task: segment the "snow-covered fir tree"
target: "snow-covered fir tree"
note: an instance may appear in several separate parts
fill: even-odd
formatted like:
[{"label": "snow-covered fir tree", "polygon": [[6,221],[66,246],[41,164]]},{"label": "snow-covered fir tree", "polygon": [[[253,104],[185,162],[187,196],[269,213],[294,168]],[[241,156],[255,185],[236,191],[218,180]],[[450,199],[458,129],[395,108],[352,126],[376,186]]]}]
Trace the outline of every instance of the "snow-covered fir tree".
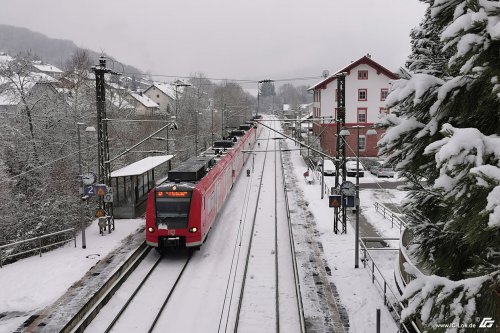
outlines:
[{"label": "snow-covered fir tree", "polygon": [[407,286],[404,296],[408,301],[403,317],[418,316],[428,331],[441,331],[435,325],[445,323],[468,324],[485,317],[495,318],[495,304],[500,298],[500,60],[500,1],[478,0],[421,0],[429,6],[421,25],[412,32],[412,53],[407,63],[412,77],[394,82],[386,104],[397,112],[383,120],[389,128],[380,142],[381,152],[407,176],[411,190],[405,206],[420,264],[425,266],[434,274],[430,276],[421,275],[413,269],[407,268],[418,277]]}]

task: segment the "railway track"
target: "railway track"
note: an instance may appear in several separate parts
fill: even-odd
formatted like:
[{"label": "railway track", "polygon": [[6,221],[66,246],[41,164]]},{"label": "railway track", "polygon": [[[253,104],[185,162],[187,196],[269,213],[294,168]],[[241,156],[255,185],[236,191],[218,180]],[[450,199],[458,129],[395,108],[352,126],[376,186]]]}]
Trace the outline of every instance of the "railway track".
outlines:
[{"label": "railway track", "polygon": [[87,332],[119,332],[130,331],[153,332],[164,310],[170,302],[172,296],[177,289],[177,285],[182,278],[192,256],[181,253],[166,257],[160,257],[157,253],[153,252],[144,260],[144,264],[137,269],[137,273],[134,273],[116,294],[115,296],[87,328]]},{"label": "railway track", "polygon": [[[239,300],[234,322],[233,332],[252,332],[257,331],[282,332],[306,332],[297,266],[295,257],[286,189],[281,191],[284,185],[284,175],[280,144],[277,140],[271,140],[268,137],[265,154],[254,213],[251,225],[251,231],[246,254],[243,273]],[[274,201],[274,213],[259,209],[264,205],[268,205],[272,197]],[[260,292],[259,303],[255,303],[254,294]]]},{"label": "railway track", "polygon": [[[167,305],[191,258],[191,253],[187,257],[183,254],[173,258],[164,258],[155,252],[151,252],[144,242],[134,253],[64,327],[60,332],[117,332],[126,331],[133,327],[141,326],[140,331],[152,332],[161,314]],[[155,289],[159,281],[162,281],[162,290],[168,290],[166,294],[155,294],[155,298],[151,299],[150,291]],[[148,312],[151,315],[138,317],[133,314],[141,307],[152,307]],[[131,326],[130,321],[135,321]]]}]

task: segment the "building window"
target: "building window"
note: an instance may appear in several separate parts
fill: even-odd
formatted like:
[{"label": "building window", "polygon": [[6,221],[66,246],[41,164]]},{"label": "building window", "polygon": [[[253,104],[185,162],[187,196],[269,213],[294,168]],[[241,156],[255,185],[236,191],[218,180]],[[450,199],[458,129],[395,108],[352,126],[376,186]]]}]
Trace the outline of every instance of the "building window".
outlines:
[{"label": "building window", "polygon": [[367,121],[367,108],[358,108],[357,111],[357,122],[360,123],[366,123]]},{"label": "building window", "polygon": [[314,101],[316,102],[320,102],[320,91],[316,90],[314,92]]},{"label": "building window", "polygon": [[358,101],[367,101],[367,89],[358,89]]},{"label": "building window", "polygon": [[365,150],[366,148],[366,137],[360,135],[358,140],[358,144],[359,150]]},{"label": "building window", "polygon": [[381,101],[385,101],[388,95],[388,89],[382,88],[381,91],[380,95],[380,99]]},{"label": "building window", "polygon": [[358,73],[358,80],[367,80],[368,78],[368,71],[366,70],[359,70]]}]

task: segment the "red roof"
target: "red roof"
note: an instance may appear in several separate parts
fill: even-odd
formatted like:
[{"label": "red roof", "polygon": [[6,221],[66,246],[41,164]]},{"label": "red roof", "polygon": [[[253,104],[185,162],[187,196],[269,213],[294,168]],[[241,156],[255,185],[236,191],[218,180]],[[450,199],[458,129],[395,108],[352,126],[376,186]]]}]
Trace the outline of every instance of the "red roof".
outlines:
[{"label": "red roof", "polygon": [[365,64],[373,68],[377,71],[377,74],[383,74],[389,78],[394,80],[399,78],[397,75],[381,65],[373,60],[368,56],[366,55],[361,58],[338,71],[332,75],[316,84],[307,89],[309,90],[320,89],[325,89],[328,84],[336,79],[336,75],[343,72],[347,72],[347,75],[349,75],[351,70],[356,67],[362,64]]}]

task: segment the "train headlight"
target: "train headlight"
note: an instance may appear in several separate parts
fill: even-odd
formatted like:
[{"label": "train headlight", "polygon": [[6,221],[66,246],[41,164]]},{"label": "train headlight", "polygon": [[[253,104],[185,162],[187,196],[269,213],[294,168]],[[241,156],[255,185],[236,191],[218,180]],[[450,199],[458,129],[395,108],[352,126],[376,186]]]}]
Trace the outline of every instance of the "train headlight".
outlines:
[{"label": "train headlight", "polygon": [[152,233],[156,230],[152,227],[149,227],[148,230],[151,234]]},{"label": "train headlight", "polygon": [[195,227],[192,228],[191,229],[190,227],[189,232],[194,233],[195,233],[199,230]]}]

